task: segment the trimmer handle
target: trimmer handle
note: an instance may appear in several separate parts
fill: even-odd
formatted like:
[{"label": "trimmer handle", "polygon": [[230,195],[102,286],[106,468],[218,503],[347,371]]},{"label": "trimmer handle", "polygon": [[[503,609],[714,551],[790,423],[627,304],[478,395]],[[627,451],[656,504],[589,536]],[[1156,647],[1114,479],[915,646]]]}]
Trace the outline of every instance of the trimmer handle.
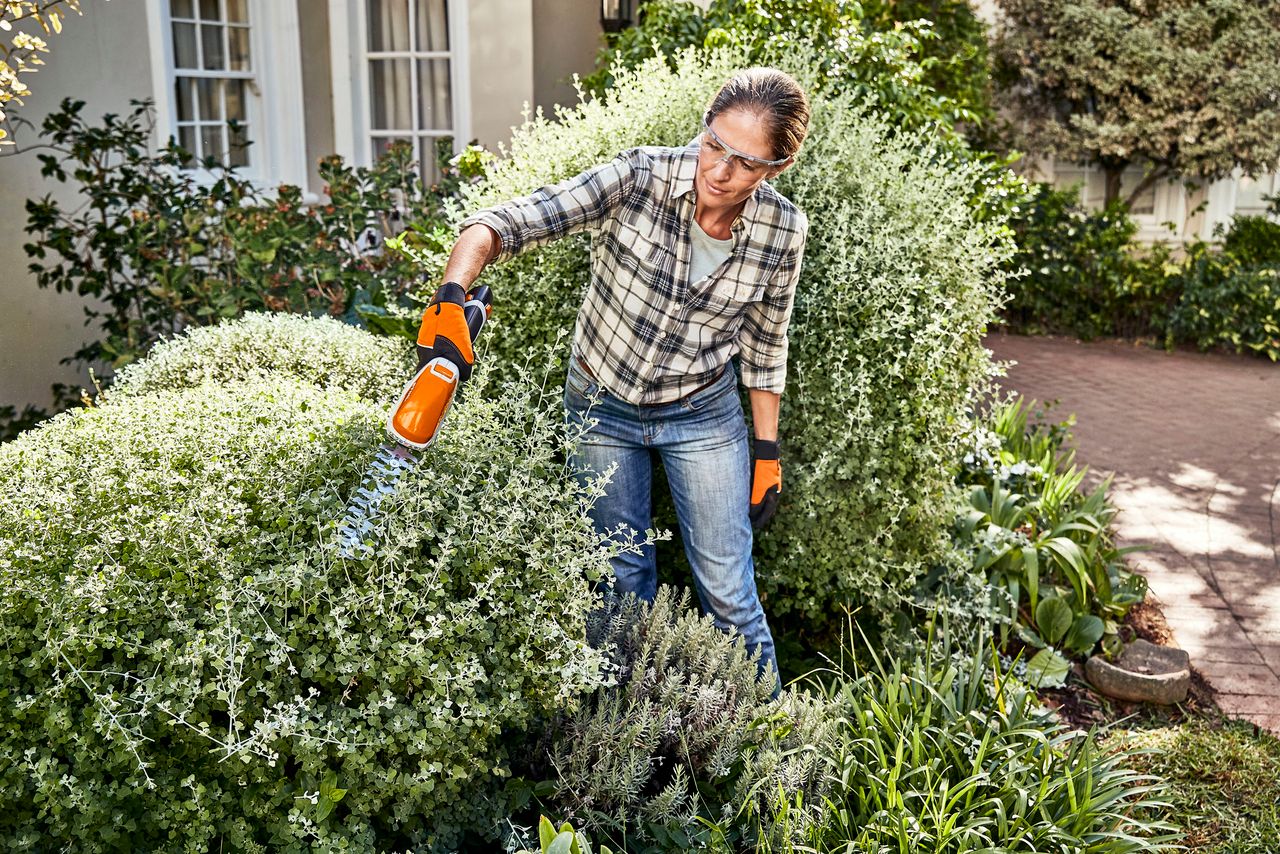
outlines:
[{"label": "trimmer handle", "polygon": [[480,285],[468,294],[464,309],[464,314],[472,342],[476,341],[491,309],[491,289],[486,285]]}]

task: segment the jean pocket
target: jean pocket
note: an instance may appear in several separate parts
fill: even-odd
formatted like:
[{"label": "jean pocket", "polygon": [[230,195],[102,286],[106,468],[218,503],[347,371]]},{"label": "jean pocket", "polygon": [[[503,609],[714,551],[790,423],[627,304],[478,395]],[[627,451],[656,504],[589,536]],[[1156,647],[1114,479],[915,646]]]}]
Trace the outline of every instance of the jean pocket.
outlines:
[{"label": "jean pocket", "polygon": [[706,388],[684,397],[682,401],[684,408],[696,411],[704,409],[726,396],[736,397],[737,386],[736,375],[732,364],[726,364],[720,376]]},{"label": "jean pocket", "polygon": [[578,398],[585,400],[590,400],[597,397],[600,389],[598,383],[587,376],[575,359],[570,359],[566,379],[566,391]]}]

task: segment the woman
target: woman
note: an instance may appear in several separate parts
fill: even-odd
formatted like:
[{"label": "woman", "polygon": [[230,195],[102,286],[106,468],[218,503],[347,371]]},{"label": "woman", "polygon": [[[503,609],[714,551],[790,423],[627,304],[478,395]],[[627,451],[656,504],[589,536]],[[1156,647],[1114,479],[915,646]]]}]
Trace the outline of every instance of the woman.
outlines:
[{"label": "woman", "polygon": [[[578,423],[597,422],[585,433],[574,462],[582,480],[615,467],[605,495],[595,503],[591,517],[598,532],[625,540],[651,527],[651,450],[662,456],[701,606],[722,629],[738,631],[777,684],[774,644],[757,592],[752,559],[752,527],[765,525],[774,513],[781,484],[777,428],[787,360],[787,329],[807,233],[806,217],[767,183],[791,165],[807,131],[810,107],[795,80],[775,69],[753,68],[734,75],[710,102],[700,135],[684,148],[641,147],[567,181],[468,217],[445,270],[445,279],[468,288],[488,263],[507,259],[570,233],[592,229],[591,283],[577,318],[564,400],[568,418]],[[614,561],[617,591],[653,600],[657,582],[654,547],[624,551]],[[753,476],[736,370],[729,360],[737,354],[749,396],[755,435]]]}]

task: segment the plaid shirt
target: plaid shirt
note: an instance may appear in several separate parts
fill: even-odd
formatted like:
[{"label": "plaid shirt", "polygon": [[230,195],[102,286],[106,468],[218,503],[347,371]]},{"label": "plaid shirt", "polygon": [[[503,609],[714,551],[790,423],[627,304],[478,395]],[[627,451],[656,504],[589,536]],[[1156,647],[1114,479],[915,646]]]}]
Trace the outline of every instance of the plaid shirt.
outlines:
[{"label": "plaid shirt", "polygon": [[591,283],[578,315],[572,350],[610,393],[634,405],[674,402],[713,380],[732,356],[740,355],[741,378],[746,387],[781,393],[784,389],[788,346],[786,335],[807,234],[807,219],[794,205],[765,182],[758,187],[732,225],[733,250],[728,260],[702,281],[688,282],[698,149],[696,142],[685,148],[644,147],[632,149],[567,181],[472,215],[461,225],[483,223],[501,237],[500,262],[573,232],[592,230]]}]

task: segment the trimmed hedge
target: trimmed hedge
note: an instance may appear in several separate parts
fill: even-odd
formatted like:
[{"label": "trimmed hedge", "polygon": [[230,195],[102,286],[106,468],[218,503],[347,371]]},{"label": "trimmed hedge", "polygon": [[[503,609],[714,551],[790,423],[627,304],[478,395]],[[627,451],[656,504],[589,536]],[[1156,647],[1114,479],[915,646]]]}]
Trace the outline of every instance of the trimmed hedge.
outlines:
[{"label": "trimmed hedge", "polygon": [[[181,850],[428,849],[452,844],[462,830],[491,828],[501,809],[482,797],[509,773],[500,732],[561,711],[599,683],[600,656],[584,642],[590,578],[607,571],[607,554],[584,520],[579,498],[557,458],[567,441],[542,392],[526,384],[494,389],[482,370],[435,448],[386,502],[377,555],[361,562],[336,558],[333,525],[381,438],[386,402],[365,400],[349,388],[362,383],[354,358],[384,346],[357,329],[295,318],[278,321],[273,345],[238,346],[247,328],[265,321],[252,318],[165,345],[152,368],[140,367],[113,403],[65,414],[0,448],[0,836],[8,846]],[[235,379],[238,368],[271,366],[271,346],[283,353],[342,353],[327,390],[287,375],[313,372],[313,365]],[[189,386],[183,350],[223,356],[219,380]]]},{"label": "trimmed hedge", "polygon": [[135,397],[160,390],[239,380],[270,370],[324,388],[342,389],[375,402],[387,402],[397,397],[414,364],[412,350],[403,340],[378,335],[352,334],[350,326],[331,318],[313,318],[291,314],[254,312],[215,327],[192,327],[183,334],[154,346],[145,360],[124,366],[116,375],[108,393],[111,398]]},{"label": "trimmed hedge", "polygon": [[[882,615],[892,610],[913,577],[945,549],[950,512],[946,497],[948,474],[964,426],[961,414],[971,389],[989,373],[989,356],[979,343],[1004,285],[1003,263],[1013,251],[1000,215],[981,213],[999,188],[989,183],[990,169],[925,133],[904,133],[867,111],[853,95],[814,99],[811,135],[793,168],[777,179],[777,187],[809,215],[810,237],[792,323],[788,392],[784,396],[781,429],[785,486],[778,518],[759,538],[757,574],[771,618],[791,616],[811,631],[835,630],[842,603],[859,603]],[[686,51],[670,70],[661,56],[631,71],[618,69],[617,83],[600,100],[585,102],[553,124],[536,115],[518,130],[486,182],[465,192],[464,214],[566,178],[638,144],[684,145],[696,135],[706,102],[741,63],[730,53],[704,58]],[[494,287],[496,323],[486,360],[505,373],[571,326],[587,281],[587,235],[577,235],[487,271],[485,281]],[[814,78],[800,56],[790,70],[805,85]]]}]

